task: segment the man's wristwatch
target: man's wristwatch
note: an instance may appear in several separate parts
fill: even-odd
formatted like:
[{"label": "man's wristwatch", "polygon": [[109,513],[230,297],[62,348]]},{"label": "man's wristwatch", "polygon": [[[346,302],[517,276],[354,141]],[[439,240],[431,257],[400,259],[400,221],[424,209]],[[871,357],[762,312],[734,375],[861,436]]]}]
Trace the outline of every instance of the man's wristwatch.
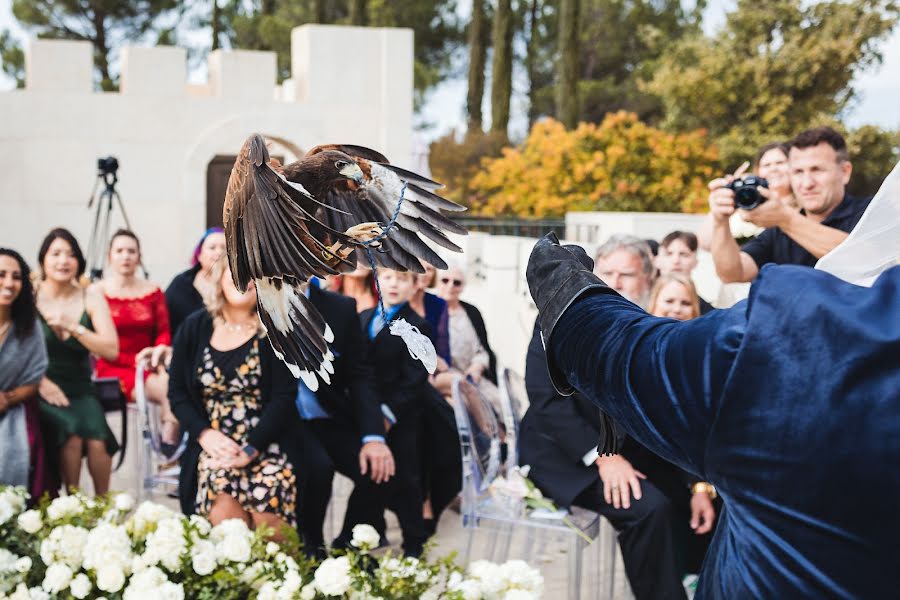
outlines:
[{"label": "man's wristwatch", "polygon": [[692,494],[701,493],[707,493],[712,501],[717,498],[717,493],[715,488],[711,483],[700,481],[693,484],[692,489]]}]

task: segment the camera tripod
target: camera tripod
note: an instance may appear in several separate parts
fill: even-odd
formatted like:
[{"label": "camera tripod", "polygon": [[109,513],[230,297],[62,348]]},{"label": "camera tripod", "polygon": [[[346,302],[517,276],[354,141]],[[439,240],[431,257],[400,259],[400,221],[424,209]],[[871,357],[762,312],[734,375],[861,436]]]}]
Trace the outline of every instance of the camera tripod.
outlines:
[{"label": "camera tripod", "polygon": [[[106,246],[109,242],[111,219],[115,203],[121,212],[126,228],[132,230],[122,199],[116,188],[117,179],[118,162],[114,157],[98,158],[98,174],[87,208],[91,209],[96,200],[97,205],[88,248],[87,258],[88,272],[92,281],[102,278],[105,259]],[[150,277],[141,261],[139,265],[146,278]],[[98,196],[97,192],[102,181],[103,189]]]}]

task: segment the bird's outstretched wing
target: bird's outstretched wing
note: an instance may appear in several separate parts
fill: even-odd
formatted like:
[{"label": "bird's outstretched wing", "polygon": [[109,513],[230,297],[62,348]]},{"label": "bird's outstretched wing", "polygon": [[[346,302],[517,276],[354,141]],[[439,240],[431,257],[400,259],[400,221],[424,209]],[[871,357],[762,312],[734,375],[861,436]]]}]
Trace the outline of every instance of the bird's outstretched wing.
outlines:
[{"label": "bird's outstretched wing", "polygon": [[316,372],[327,382],[332,358],[326,343],[333,335],[324,321],[299,286],[313,275],[321,277],[338,272],[332,266],[334,258],[325,244],[309,232],[310,224],[329,232],[331,237],[352,243],[346,236],[330,229],[326,223],[318,223],[308,207],[318,205],[315,199],[302,185],[287,181],[276,162],[271,162],[264,139],[255,134],[245,142],[235,163],[228,183],[223,213],[228,259],[234,283],[239,291],[246,291],[251,282],[255,282],[259,314],[273,349],[297,377],[301,377],[311,389],[317,389]]},{"label": "bird's outstretched wing", "polygon": [[[423,176],[390,164],[385,156],[375,150],[355,145],[326,145],[313,147],[307,154],[307,158],[322,152],[336,150],[352,157],[362,170],[363,180],[360,186],[348,181],[340,182],[330,187],[320,198],[322,203],[337,210],[319,209],[316,214],[330,229],[344,231],[355,225],[366,222],[388,223],[397,209],[397,205],[402,192],[404,198],[395,224],[374,254],[378,263],[390,269],[423,272],[422,260],[440,269],[447,269],[447,264],[422,238],[428,239],[450,251],[461,252],[461,248],[449,239],[445,233],[466,234],[468,230],[444,216],[441,211],[454,212],[465,211],[465,207],[444,198],[435,192],[444,186]],[[284,172],[288,180],[292,179],[294,165],[287,165]]]}]

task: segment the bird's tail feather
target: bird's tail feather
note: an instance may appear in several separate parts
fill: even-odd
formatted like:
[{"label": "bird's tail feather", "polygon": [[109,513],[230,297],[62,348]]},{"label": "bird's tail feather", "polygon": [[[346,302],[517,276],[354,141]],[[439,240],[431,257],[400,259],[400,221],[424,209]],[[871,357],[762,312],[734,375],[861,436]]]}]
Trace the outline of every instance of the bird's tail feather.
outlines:
[{"label": "bird's tail feather", "polygon": [[315,392],[318,388],[317,374],[326,384],[330,384],[330,374],[334,373],[332,362],[334,358],[326,343],[334,341],[334,333],[298,285],[293,285],[281,279],[266,278],[256,280],[259,317],[267,331],[267,336],[275,354],[283,361],[294,376],[303,380],[309,389]]}]

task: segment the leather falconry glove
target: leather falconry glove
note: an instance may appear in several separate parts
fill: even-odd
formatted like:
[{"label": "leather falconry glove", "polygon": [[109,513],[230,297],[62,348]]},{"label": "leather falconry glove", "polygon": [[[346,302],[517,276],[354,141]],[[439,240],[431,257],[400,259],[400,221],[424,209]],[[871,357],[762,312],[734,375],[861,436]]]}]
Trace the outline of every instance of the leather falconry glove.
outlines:
[{"label": "leather falconry glove", "polygon": [[[582,247],[575,245],[560,246],[556,234],[550,233],[537,242],[530,256],[526,271],[526,277],[530,292],[539,312],[538,318],[552,385],[560,395],[568,396],[576,391],[557,364],[549,346],[554,329],[562,315],[577,299],[588,293],[616,293],[592,272],[594,263]],[[601,425],[600,438],[597,450],[600,455],[616,454],[619,438],[614,420],[601,410]]]}]

